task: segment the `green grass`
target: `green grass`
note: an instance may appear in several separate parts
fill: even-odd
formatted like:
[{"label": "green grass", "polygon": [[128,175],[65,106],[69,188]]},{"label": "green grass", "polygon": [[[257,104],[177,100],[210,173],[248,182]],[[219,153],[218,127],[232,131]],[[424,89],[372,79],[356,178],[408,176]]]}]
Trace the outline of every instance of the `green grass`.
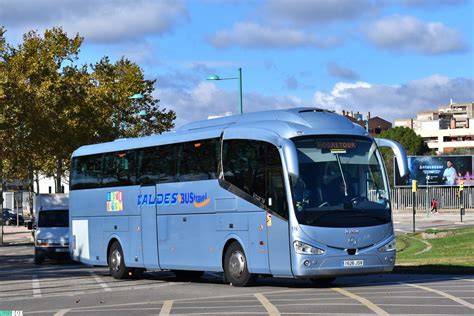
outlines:
[{"label": "green grass", "polygon": [[[452,234],[443,238],[423,239],[432,245],[431,250],[421,253],[427,246],[422,240],[421,234],[407,234],[397,236],[397,266],[402,267],[408,266],[415,267],[428,267],[448,268],[452,267],[459,268],[465,267],[474,268],[474,227],[468,227],[451,230]],[[431,230],[427,233],[433,233],[443,231],[441,230]]]}]

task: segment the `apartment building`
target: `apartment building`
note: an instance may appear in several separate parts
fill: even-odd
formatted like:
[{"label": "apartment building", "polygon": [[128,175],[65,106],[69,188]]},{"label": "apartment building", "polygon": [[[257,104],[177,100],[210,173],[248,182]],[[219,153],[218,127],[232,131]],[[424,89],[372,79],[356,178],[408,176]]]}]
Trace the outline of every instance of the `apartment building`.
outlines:
[{"label": "apartment building", "polygon": [[388,130],[392,127],[392,123],[383,119],[377,116],[373,117],[372,118],[370,112],[368,112],[366,117],[364,118],[362,113],[358,112],[348,111],[343,110],[342,113],[344,116],[353,122],[361,126],[365,129],[367,129],[367,123],[368,125],[368,130],[371,135],[377,135],[384,131]]},{"label": "apartment building", "polygon": [[422,137],[429,148],[435,150],[439,153],[443,153],[448,154],[457,149],[462,149],[474,153],[474,102],[458,103],[454,103],[450,102],[450,104],[441,106],[436,110],[418,112],[416,118],[402,119],[395,120],[395,126],[401,126],[413,129],[416,133]]}]

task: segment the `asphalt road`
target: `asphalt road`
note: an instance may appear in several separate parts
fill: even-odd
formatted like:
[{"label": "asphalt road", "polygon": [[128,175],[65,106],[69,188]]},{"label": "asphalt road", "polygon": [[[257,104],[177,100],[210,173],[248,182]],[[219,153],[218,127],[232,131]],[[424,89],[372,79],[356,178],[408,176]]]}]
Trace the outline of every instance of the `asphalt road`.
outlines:
[{"label": "asphalt road", "polygon": [[191,281],[177,281],[171,272],[147,272],[142,280],[115,280],[109,276],[107,268],[91,267],[74,263],[46,262],[41,266],[33,265],[33,245],[0,246],[0,311],[19,310],[25,315],[151,315],[187,314],[220,315],[224,314],[263,315],[298,314],[302,315],[335,314],[375,314],[380,315],[395,314],[474,315],[474,276],[393,274],[338,278],[331,286],[319,287],[308,281],[270,278],[260,279],[255,287],[235,288],[223,283],[220,274],[206,273],[202,279]]}]

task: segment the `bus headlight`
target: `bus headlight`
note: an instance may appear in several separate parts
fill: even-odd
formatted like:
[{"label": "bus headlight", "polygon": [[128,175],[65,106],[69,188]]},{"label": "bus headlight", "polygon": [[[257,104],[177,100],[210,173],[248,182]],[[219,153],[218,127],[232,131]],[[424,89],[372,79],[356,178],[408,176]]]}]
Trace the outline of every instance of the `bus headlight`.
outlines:
[{"label": "bus headlight", "polygon": [[396,250],[396,241],[394,238],[393,240],[389,242],[383,246],[378,249],[380,253],[381,252],[385,252],[394,251]]},{"label": "bus headlight", "polygon": [[294,245],[295,252],[299,254],[311,254],[320,255],[324,254],[325,251],[324,250],[307,244],[300,241],[296,241],[292,244]]}]

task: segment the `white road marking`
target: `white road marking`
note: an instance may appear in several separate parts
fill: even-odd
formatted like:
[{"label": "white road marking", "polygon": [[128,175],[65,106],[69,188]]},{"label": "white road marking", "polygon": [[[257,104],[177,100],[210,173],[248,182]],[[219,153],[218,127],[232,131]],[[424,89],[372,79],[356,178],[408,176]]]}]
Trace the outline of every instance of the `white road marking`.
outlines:
[{"label": "white road marking", "polygon": [[72,309],[62,309],[60,310],[53,315],[55,316],[62,316],[64,315]]},{"label": "white road marking", "polygon": [[474,310],[474,304],[472,304],[464,300],[447,293],[442,291],[427,287],[418,285],[417,284],[403,283],[409,286],[418,288],[427,291],[432,292],[444,297],[452,300],[456,302],[469,308]]},{"label": "white road marking", "polygon": [[377,315],[382,316],[388,316],[389,314],[385,311],[367,299],[350,292],[344,289],[340,288],[332,288],[333,290],[351,298],[358,301],[377,314]]},{"label": "white road marking", "polygon": [[41,293],[40,284],[37,276],[35,275],[33,275],[32,278],[32,283],[33,297],[37,298],[42,297]]},{"label": "white road marking", "polygon": [[276,316],[280,315],[280,313],[276,307],[262,294],[260,293],[255,293],[254,295],[267,311],[270,316]]},{"label": "white road marking", "polygon": [[89,271],[89,272],[94,279],[104,290],[105,291],[111,291],[110,287],[93,271]]},{"label": "white road marking", "polygon": [[171,300],[165,300],[163,303],[161,310],[159,315],[162,316],[166,316],[170,315],[171,309],[172,309],[173,301]]}]

